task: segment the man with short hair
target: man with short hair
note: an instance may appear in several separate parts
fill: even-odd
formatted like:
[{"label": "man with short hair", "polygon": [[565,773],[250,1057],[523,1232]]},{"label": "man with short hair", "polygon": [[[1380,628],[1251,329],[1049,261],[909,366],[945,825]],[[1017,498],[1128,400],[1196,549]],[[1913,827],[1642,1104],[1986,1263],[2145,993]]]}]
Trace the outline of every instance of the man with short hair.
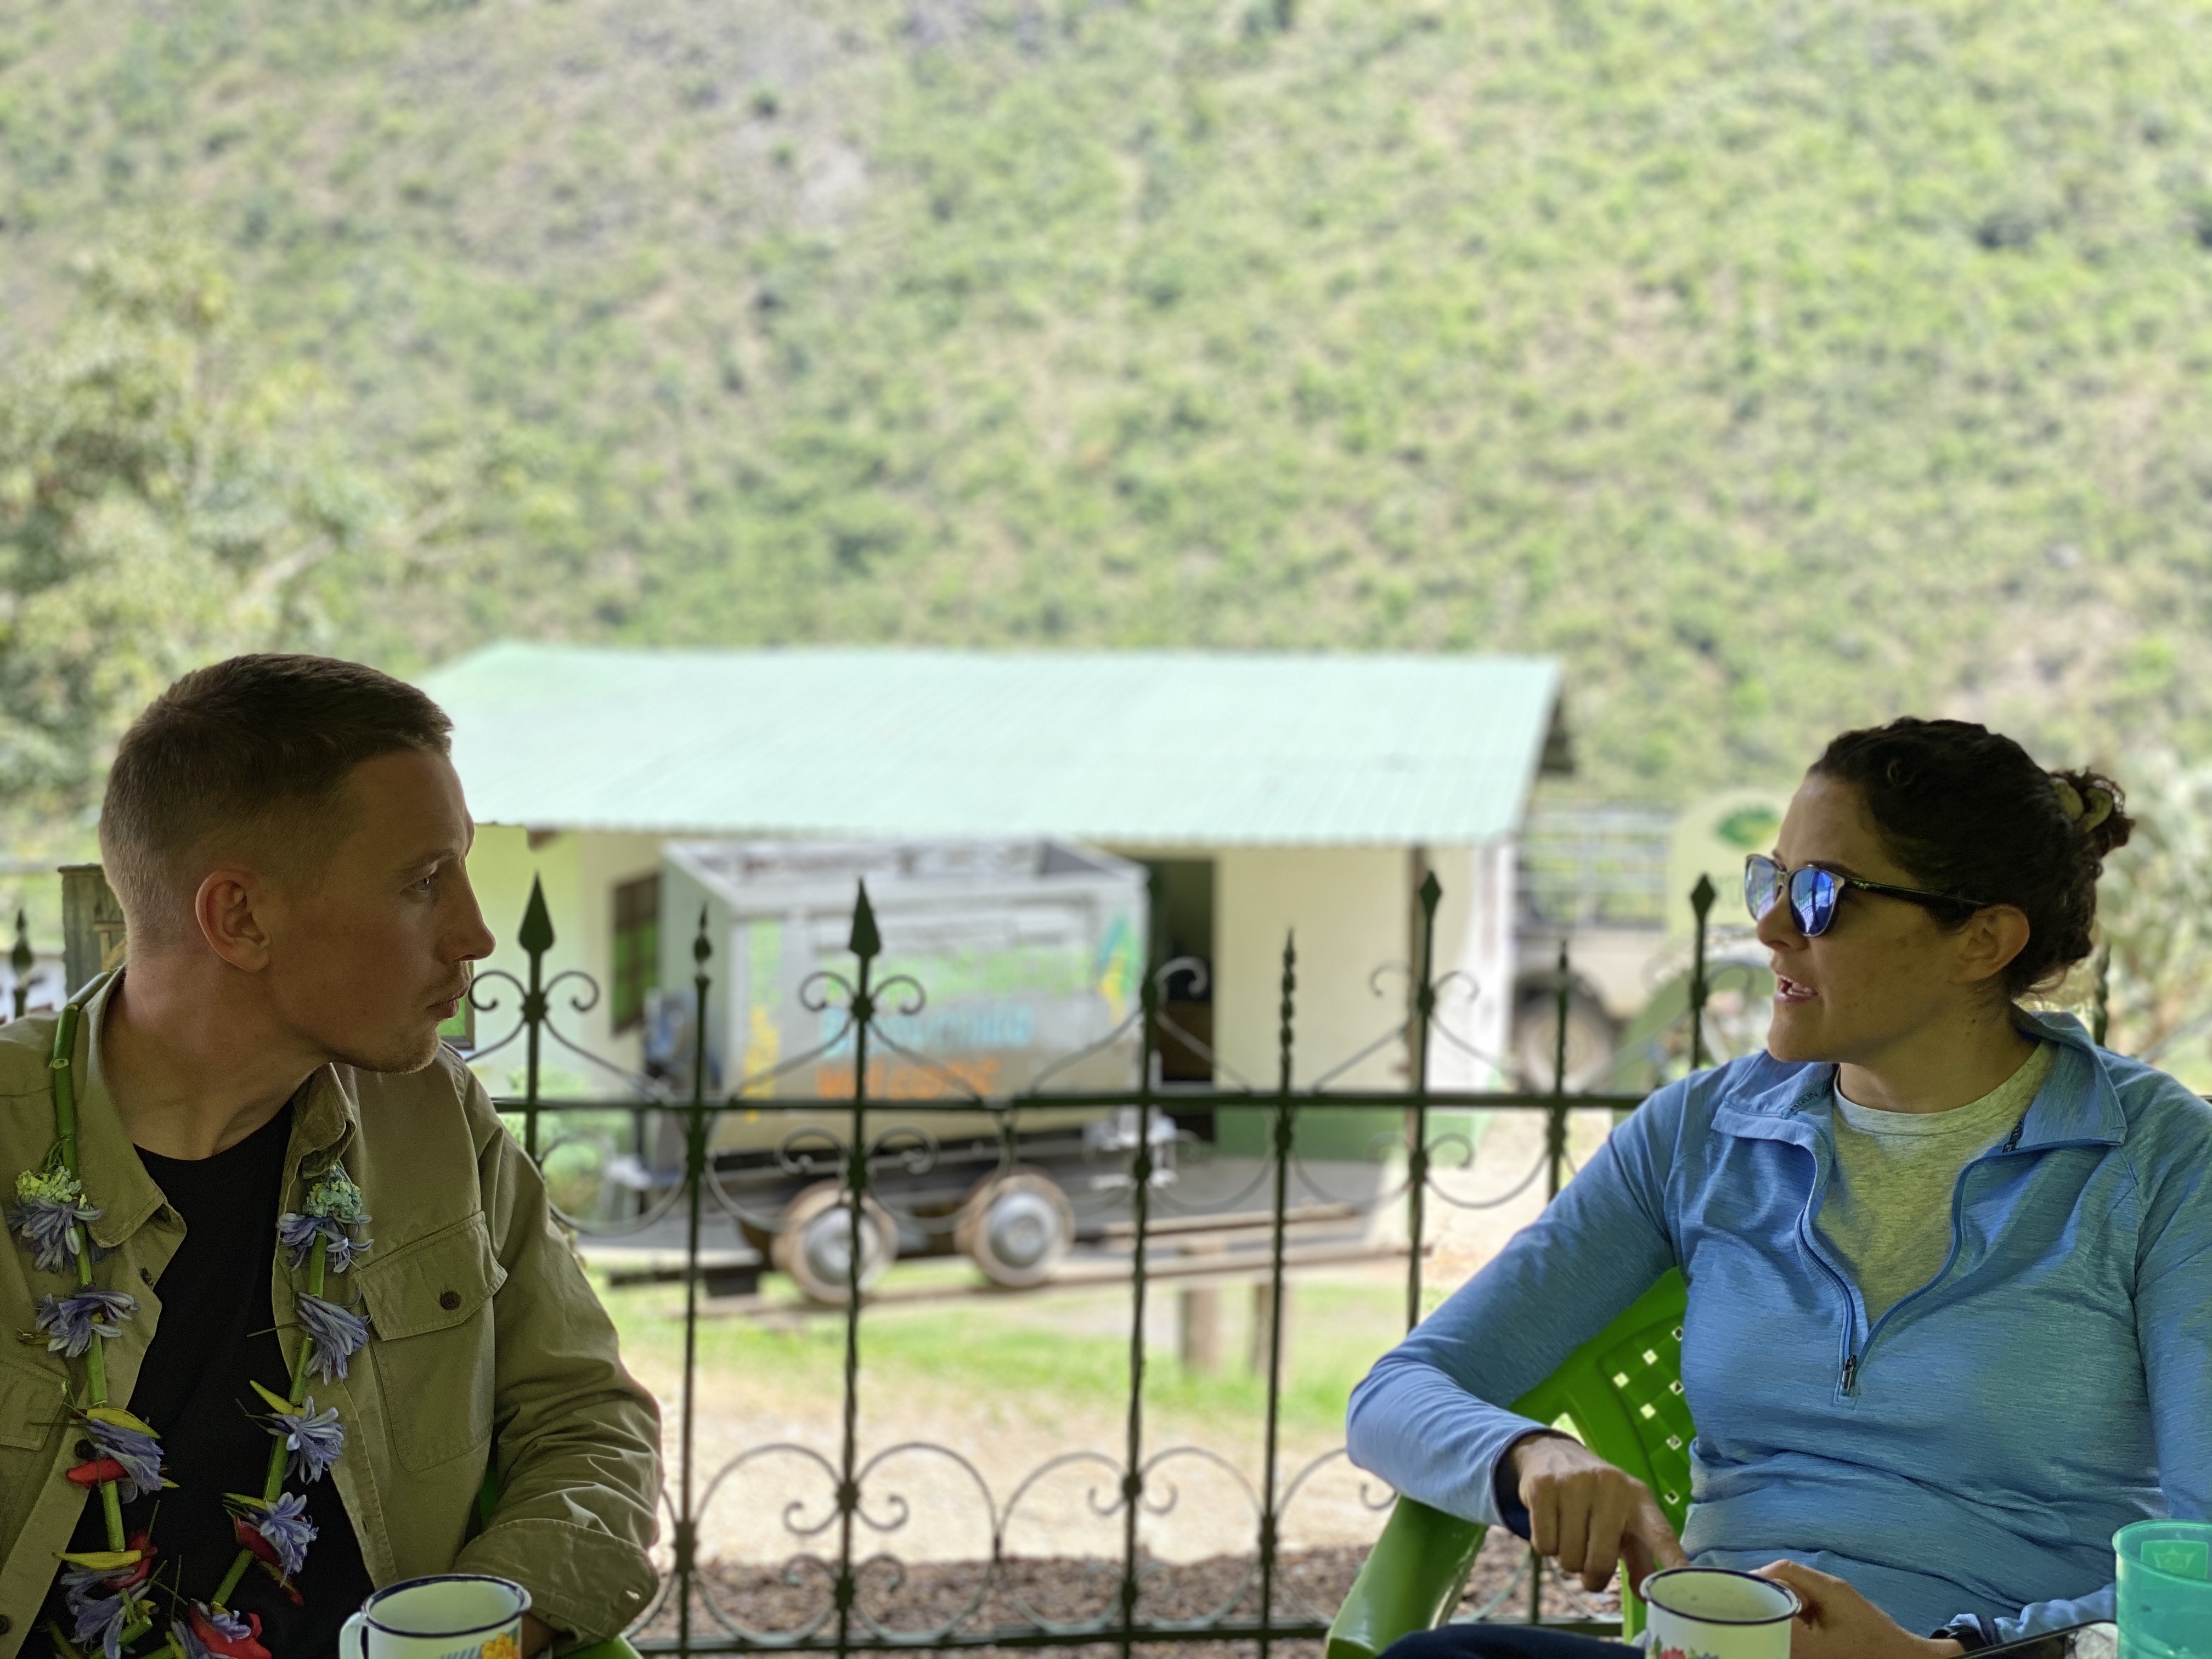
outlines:
[{"label": "man with short hair", "polygon": [[[119,745],[100,823],[102,857],[128,923],[128,961],[84,1002],[66,1074],[54,1071],[55,1017],[0,1025],[0,1206],[12,1206],[0,1257],[0,1328],[31,1338],[0,1346],[0,1656],[162,1651],[172,1609],[185,1652],[298,1659],[332,1653],[339,1626],[376,1584],[444,1571],[497,1574],[532,1593],[524,1648],[604,1639],[628,1626],[655,1590],[659,1413],[619,1360],[615,1330],[553,1224],[538,1170],[503,1128],[481,1085],[437,1039],[492,946],[465,872],[472,827],[448,753],[449,720],[421,691],[362,665],[308,656],[254,655],[186,674],[144,711]],[[167,1486],[117,1480],[129,1471],[139,1428],[155,1437]],[[64,1158],[55,1105],[58,1075],[74,1095],[74,1160]],[[96,1363],[113,1412],[88,1413]],[[72,1225],[88,1236],[89,1285],[72,1252]],[[120,1526],[131,1559],[103,1559]],[[477,1525],[488,1470],[497,1499]]]}]

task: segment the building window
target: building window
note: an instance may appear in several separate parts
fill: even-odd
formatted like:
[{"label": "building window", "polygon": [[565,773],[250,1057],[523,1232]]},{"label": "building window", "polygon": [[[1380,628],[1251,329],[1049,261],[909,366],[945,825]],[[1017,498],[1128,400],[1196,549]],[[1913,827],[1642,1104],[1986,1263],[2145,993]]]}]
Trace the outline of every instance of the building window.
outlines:
[{"label": "building window", "polygon": [[647,994],[658,985],[659,878],[657,874],[617,884],[614,890],[613,966],[611,978],[611,1012],[613,1030],[618,1033],[640,1025],[644,1019]]}]

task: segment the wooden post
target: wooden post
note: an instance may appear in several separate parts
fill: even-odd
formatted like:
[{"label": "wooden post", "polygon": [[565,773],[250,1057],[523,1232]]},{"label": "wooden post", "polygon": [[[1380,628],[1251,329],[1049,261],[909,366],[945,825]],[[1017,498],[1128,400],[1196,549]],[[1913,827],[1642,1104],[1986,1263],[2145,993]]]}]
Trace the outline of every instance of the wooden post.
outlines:
[{"label": "wooden post", "polygon": [[1179,1355],[1186,1371],[1197,1375],[1213,1375],[1220,1367],[1220,1325],[1221,1296],[1218,1286],[1187,1286],[1179,1291]]},{"label": "wooden post", "polygon": [[71,995],[100,972],[121,965],[125,957],[125,940],[123,913],[106,879],[100,865],[62,866],[64,940],[65,995]]},{"label": "wooden post", "polygon": [[[1272,1285],[1263,1280],[1253,1285],[1253,1309],[1247,1363],[1254,1374],[1263,1376],[1267,1373],[1272,1328],[1278,1314]],[[1286,1281],[1282,1287],[1282,1365],[1284,1376],[1289,1375],[1295,1323],[1291,1286]]]}]

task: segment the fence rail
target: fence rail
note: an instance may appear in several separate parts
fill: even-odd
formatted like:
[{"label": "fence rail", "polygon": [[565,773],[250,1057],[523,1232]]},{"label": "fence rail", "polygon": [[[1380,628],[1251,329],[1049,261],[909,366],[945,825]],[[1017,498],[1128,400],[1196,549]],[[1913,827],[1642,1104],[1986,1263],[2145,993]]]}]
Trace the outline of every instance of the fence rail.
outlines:
[{"label": "fence rail", "polygon": [[[542,975],[554,929],[535,890],[520,930],[526,974],[484,973],[471,993],[479,1026],[512,1021],[470,1057],[520,1049],[522,1091],[496,1099],[541,1165],[582,1139],[631,1178],[557,1212],[586,1245],[683,1230],[684,1330],[681,1400],[664,1496],[672,1559],[659,1595],[632,1628],[641,1650],[684,1654],[1060,1646],[1237,1639],[1257,1646],[1322,1635],[1333,1611],[1284,1579],[1284,1516],[1343,1449],[1287,1468],[1281,1439],[1285,1276],[1298,1265],[1292,1231],[1324,1208],[1369,1216],[1403,1206],[1406,1327],[1419,1322],[1437,1205],[1494,1208],[1545,1176],[1547,1200],[1563,1183],[1572,1110],[1632,1111],[1640,1094],[1567,1092],[1563,1036],[1550,1091],[1439,1090],[1430,1086],[1431,1051],[1466,1042],[1437,1014],[1452,975],[1436,975],[1433,949],[1440,887],[1432,873],[1420,890],[1419,958],[1405,1010],[1360,1054],[1402,1041],[1409,1060],[1407,1087],[1392,1091],[1331,1086],[1361,1055],[1297,1081],[1297,946],[1286,938],[1280,959],[1276,1078],[1269,1089],[1163,1085],[1154,1060],[1170,1037],[1211,1056],[1164,1009],[1167,980],[1194,970],[1188,960],[1152,963],[1127,1020],[1086,1054],[1139,1031],[1143,1060],[1130,1088],[981,1097],[952,1069],[890,1036],[883,1021],[921,1012],[927,989],[908,976],[878,977],[882,941],[864,884],[852,912],[849,972],[818,971],[800,989],[805,1006],[826,1017],[823,1042],[708,1097],[707,1030],[714,963],[703,913],[692,948],[696,1006],[688,1098],[597,1060],[561,1032],[555,1004],[587,1013],[599,991],[586,975]],[[1092,1114],[1097,1180],[1067,1199],[1079,1227],[1127,1244],[1130,1313],[1124,1417],[1118,1455],[1090,1445],[1051,1458],[1000,1498],[971,1456],[953,1445],[912,1441],[863,1455],[860,1431],[872,1279],[902,1230],[941,1237],[978,1211],[900,1204],[953,1155],[936,1127],[960,1120],[963,1158],[989,1158],[974,1194],[1021,1176],[1024,1120],[1043,1112]],[[704,1228],[726,1223],[789,1261],[803,1248],[842,1271],[842,1284],[816,1285],[842,1304],[842,1379],[836,1456],[786,1442],[752,1446],[708,1469],[697,1438]],[[1265,1194],[1261,1463],[1256,1487],[1225,1458],[1200,1446],[1152,1444],[1146,1413],[1147,1295],[1163,1273],[1155,1255],[1216,1213]],[[1249,1533],[1224,1541],[1224,1554],[1250,1551],[1245,1578],[1198,1612],[1163,1609],[1165,1567],[1144,1548],[1145,1521],[1170,1514],[1191,1468],[1241,1486],[1252,1512]],[[988,1531],[989,1552],[956,1594],[926,1616],[898,1600],[913,1575],[892,1546],[917,1516],[896,1474],[928,1463],[969,1492]],[[702,1522],[717,1502],[778,1512],[790,1547],[775,1577],[808,1605],[773,1625],[749,1621],[702,1570]],[[1079,1490],[1091,1517],[1118,1529],[1119,1552],[1081,1563],[1074,1605],[1051,1600],[1015,1540],[1027,1506],[1053,1484]],[[1209,1211],[1183,1199],[1171,1166],[1203,1151],[1172,1132],[1174,1115],[1242,1109],[1261,1115],[1265,1148],[1239,1193],[1212,1192]],[[1505,1196],[1470,1200],[1440,1178],[1474,1163],[1472,1141],[1439,1116],[1501,1110],[1545,1114],[1545,1147],[1536,1164]],[[1395,1177],[1373,1195],[1336,1193],[1300,1151],[1300,1118],[1314,1110],[1372,1114]],[[598,1100],[544,1099],[538,1085],[550,1044],[603,1066],[622,1092]],[[1526,1577],[1528,1616],[1565,1629],[1619,1629],[1560,1584],[1570,1617],[1544,1614],[1545,1574],[1533,1557],[1482,1612],[1494,1612]],[[935,1078],[943,1092],[929,1100],[871,1098],[871,1054],[892,1055]],[[851,1054],[852,1097],[836,1103],[774,1091],[803,1066]],[[1704,923],[1712,890],[1696,893],[1699,943],[1685,1018],[1690,1062],[1705,1062]],[[741,1159],[722,1147],[725,1121],[800,1121]],[[767,1490],[770,1464],[805,1470],[811,1494]],[[681,1168],[656,1181],[648,1158],[656,1148],[680,1149]],[[1379,1512],[1391,1496],[1370,1485],[1360,1499]],[[1558,987],[1563,1012],[1571,971],[1563,952]],[[610,1114],[628,1117],[618,1152]]]}]

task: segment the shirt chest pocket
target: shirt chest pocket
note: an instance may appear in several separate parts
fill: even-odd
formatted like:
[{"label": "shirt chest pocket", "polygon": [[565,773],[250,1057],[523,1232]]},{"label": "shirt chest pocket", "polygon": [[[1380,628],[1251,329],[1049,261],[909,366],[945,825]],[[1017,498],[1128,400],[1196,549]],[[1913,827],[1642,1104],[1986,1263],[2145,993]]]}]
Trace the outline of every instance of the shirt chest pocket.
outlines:
[{"label": "shirt chest pocket", "polygon": [[483,1449],[492,1433],[495,1351],[493,1297],[507,1276],[493,1253],[484,1217],[479,1212],[384,1255],[374,1255],[356,1267],[376,1339],[371,1349],[386,1423],[401,1466],[417,1472]]},{"label": "shirt chest pocket", "polygon": [[56,1427],[67,1416],[67,1378],[65,1374],[0,1354],[0,1540],[14,1536],[28,1510],[44,1490],[55,1455],[46,1449]]}]

